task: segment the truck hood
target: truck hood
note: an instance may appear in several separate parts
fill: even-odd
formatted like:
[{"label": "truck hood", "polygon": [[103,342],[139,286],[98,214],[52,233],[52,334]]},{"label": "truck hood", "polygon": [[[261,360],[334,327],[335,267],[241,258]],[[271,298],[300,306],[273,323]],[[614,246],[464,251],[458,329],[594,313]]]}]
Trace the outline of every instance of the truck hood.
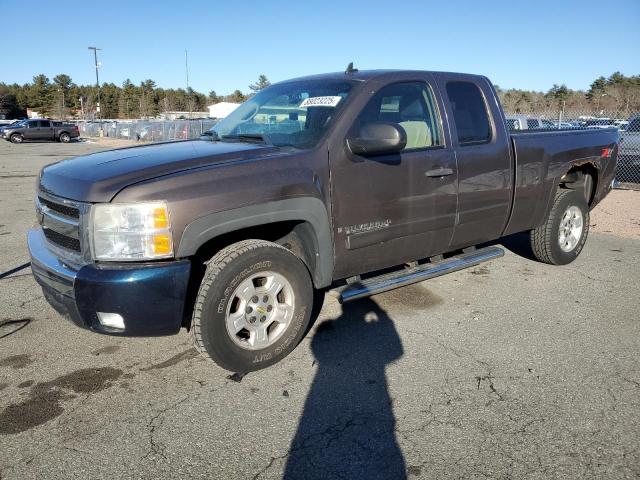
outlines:
[{"label": "truck hood", "polygon": [[183,171],[217,164],[275,156],[282,152],[280,148],[271,146],[231,142],[215,142],[204,140],[191,140],[124,148],[81,156],[61,161],[44,167],[40,173],[39,188],[44,191],[68,199],[86,202],[108,202],[122,189],[136,183]]}]

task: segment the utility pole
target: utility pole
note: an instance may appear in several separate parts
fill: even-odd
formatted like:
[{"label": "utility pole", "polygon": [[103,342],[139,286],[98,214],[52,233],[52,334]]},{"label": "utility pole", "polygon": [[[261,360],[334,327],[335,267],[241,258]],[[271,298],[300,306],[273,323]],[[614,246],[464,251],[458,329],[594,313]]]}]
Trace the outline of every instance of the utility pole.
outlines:
[{"label": "utility pole", "polygon": [[609,95],[606,93],[602,93],[604,94],[600,94],[597,98],[597,114],[600,115],[600,102],[601,98]]},{"label": "utility pole", "polygon": [[64,91],[61,86],[62,101],[61,110],[61,120],[65,120],[64,114],[65,108],[65,98]]},{"label": "utility pole", "polygon": [[188,51],[189,50],[185,49],[185,62],[186,80],[186,84],[187,90],[189,87],[189,77],[188,58]]},{"label": "utility pole", "polygon": [[[98,72],[99,64],[97,58],[97,51],[103,49],[95,47],[88,47],[89,50],[93,50],[94,54],[94,60],[96,76],[97,100],[97,109],[98,119],[101,120],[100,94],[99,76]],[[102,132],[102,125],[100,122],[100,132]]]},{"label": "utility pole", "polygon": [[185,49],[185,63],[186,79],[187,95],[189,111],[189,117],[187,118],[191,119],[192,115],[192,105],[191,96],[189,92],[189,77],[188,56],[188,51],[189,50]]}]

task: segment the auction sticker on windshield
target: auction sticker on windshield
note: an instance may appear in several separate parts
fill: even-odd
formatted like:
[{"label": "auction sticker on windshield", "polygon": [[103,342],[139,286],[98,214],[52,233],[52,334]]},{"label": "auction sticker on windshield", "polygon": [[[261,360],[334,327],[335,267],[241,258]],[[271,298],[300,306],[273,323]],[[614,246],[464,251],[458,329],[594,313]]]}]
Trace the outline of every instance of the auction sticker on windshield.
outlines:
[{"label": "auction sticker on windshield", "polygon": [[340,101],[343,98],[339,96],[322,96],[318,97],[311,97],[307,98],[302,102],[298,108],[315,107],[335,107]]}]

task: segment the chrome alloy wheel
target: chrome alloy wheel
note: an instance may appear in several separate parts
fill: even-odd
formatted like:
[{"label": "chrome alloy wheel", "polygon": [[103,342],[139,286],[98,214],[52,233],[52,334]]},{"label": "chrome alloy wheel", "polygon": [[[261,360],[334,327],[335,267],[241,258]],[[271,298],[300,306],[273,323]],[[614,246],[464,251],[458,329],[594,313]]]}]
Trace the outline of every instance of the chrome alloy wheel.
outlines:
[{"label": "chrome alloy wheel", "polygon": [[571,252],[578,244],[581,238],[584,226],[583,215],[581,210],[576,206],[570,206],[564,213],[559,226],[558,239],[559,245],[562,251],[567,252]]},{"label": "chrome alloy wheel", "polygon": [[292,320],[295,306],[295,298],[292,286],[285,277],[275,272],[265,271],[253,275],[241,283],[235,290],[228,304],[226,314],[226,325],[229,336],[240,347],[251,350],[263,349],[272,345],[284,334]]}]

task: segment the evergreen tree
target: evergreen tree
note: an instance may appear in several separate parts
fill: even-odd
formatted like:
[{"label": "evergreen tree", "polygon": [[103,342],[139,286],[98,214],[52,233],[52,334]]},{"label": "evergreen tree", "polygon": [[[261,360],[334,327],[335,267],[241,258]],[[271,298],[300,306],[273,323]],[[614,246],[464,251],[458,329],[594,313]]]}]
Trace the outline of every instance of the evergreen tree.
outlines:
[{"label": "evergreen tree", "polygon": [[245,101],[246,100],[246,96],[239,90],[235,90],[231,95],[227,96],[227,100],[230,102],[237,103],[241,103]]},{"label": "evergreen tree", "polygon": [[50,112],[50,107],[52,103],[52,87],[49,78],[43,74],[33,77],[33,82],[29,88],[29,91],[27,99],[28,103],[27,107],[33,110],[39,111],[41,115],[48,115]]},{"label": "evergreen tree", "polygon": [[250,85],[249,86],[250,89],[255,93],[256,93],[265,88],[271,85],[271,84],[267,77],[263,74],[260,74],[257,82]]},{"label": "evergreen tree", "polygon": [[67,115],[67,105],[70,100],[69,96],[72,85],[71,77],[65,74],[60,74],[53,78],[54,97],[56,97],[54,105],[51,105],[51,109],[59,118],[64,119]]},{"label": "evergreen tree", "polygon": [[207,99],[210,104],[220,103],[219,102],[221,101],[214,90],[211,90],[208,95]]}]

